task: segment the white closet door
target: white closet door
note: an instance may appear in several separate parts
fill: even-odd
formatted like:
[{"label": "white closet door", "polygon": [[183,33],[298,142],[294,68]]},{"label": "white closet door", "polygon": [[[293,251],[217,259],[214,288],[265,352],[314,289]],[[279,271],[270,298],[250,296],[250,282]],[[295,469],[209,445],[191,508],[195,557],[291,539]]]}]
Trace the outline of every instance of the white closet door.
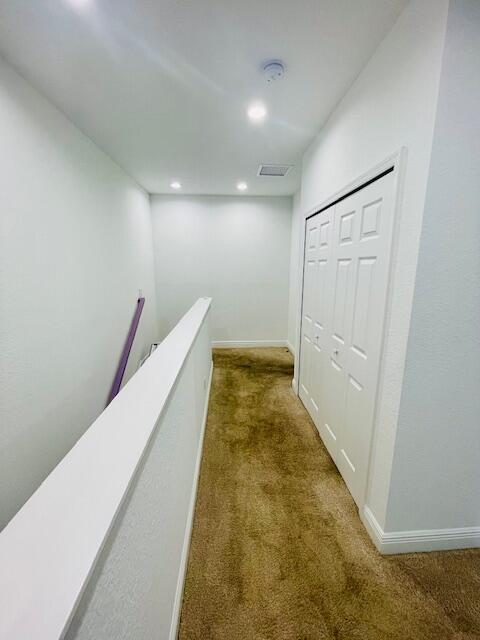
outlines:
[{"label": "white closet door", "polygon": [[319,430],[323,420],[322,414],[324,389],[322,384],[324,364],[328,351],[326,347],[328,338],[327,327],[328,309],[326,303],[326,289],[329,277],[331,254],[331,243],[333,232],[333,217],[334,207],[309,219],[306,225],[305,260],[302,320],[302,349],[300,380],[300,396]]},{"label": "white closet door", "polygon": [[332,363],[343,375],[343,399],[338,396],[339,410],[336,417],[340,434],[337,464],[357,504],[363,504],[371,444],[388,288],[393,224],[393,174],[392,172],[336,205],[334,235],[336,242],[334,249],[336,269],[336,280],[334,289],[332,333],[331,337]]},{"label": "white closet door", "polygon": [[331,380],[326,377],[327,369],[330,358],[330,339],[331,311],[329,303],[329,288],[332,277],[332,249],[334,233],[334,206],[318,214],[319,241],[316,255],[317,269],[313,308],[314,318],[312,329],[311,377],[310,381],[311,395],[310,399],[311,403],[310,412],[318,430],[331,455],[335,460],[336,448],[335,439],[329,430],[328,423],[328,415],[331,405]]},{"label": "white closet door", "polygon": [[328,450],[343,476],[357,504],[363,503],[366,482],[373,424],[387,294],[393,222],[393,174],[388,174],[327,210],[307,220],[306,233],[300,376],[300,396],[313,419]]}]

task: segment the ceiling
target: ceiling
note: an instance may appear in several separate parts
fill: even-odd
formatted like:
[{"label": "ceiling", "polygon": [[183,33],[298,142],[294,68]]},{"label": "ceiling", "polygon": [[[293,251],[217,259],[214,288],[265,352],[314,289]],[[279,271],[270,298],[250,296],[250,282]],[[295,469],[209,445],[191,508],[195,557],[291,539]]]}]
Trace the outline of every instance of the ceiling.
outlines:
[{"label": "ceiling", "polygon": [[[237,194],[236,182],[246,180],[249,195],[286,195],[299,188],[301,155],[393,24],[407,0],[124,0],[2,0],[0,7],[0,52],[7,60],[150,193],[169,193],[172,180],[180,180],[183,194]],[[284,79],[268,85],[260,72],[263,61],[278,57],[287,65]],[[294,164],[295,168],[284,178],[256,177],[259,163]],[[252,124],[245,115],[248,104],[253,100],[262,100],[268,108],[268,118],[261,124]]]}]

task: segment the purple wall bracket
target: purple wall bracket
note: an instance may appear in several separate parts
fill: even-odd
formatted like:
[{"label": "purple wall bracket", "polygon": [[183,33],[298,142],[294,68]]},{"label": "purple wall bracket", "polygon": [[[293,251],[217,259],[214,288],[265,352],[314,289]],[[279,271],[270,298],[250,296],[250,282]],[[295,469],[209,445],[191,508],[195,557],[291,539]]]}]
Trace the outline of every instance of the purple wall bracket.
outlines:
[{"label": "purple wall bracket", "polygon": [[129,356],[139,323],[145,302],[145,298],[142,297],[137,300],[137,307],[133,316],[128,334],[116,372],[108,398],[106,406],[108,406],[117,394],[119,393],[126,368]]}]

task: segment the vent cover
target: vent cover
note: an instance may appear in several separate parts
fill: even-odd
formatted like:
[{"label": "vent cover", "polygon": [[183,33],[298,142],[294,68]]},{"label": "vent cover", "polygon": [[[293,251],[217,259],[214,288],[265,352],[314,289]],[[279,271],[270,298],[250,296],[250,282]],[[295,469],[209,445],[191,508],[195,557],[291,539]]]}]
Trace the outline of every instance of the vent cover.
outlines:
[{"label": "vent cover", "polygon": [[289,172],[292,169],[293,165],[283,165],[261,164],[259,168],[257,175],[259,176],[280,177],[285,177]]}]

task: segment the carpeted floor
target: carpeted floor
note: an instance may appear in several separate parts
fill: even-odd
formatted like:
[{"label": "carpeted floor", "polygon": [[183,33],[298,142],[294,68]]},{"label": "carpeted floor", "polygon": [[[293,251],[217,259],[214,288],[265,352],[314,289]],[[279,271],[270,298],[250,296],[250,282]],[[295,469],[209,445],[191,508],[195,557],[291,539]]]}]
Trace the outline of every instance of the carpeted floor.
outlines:
[{"label": "carpeted floor", "polygon": [[180,640],[295,640],[326,639],[349,640],[468,640],[480,638],[480,550],[382,557],[377,553],[360,523],[353,500],[324,448],[306,411],[291,389],[292,359],[286,349],[246,349],[238,350],[217,350],[198,495],[179,634]]}]

